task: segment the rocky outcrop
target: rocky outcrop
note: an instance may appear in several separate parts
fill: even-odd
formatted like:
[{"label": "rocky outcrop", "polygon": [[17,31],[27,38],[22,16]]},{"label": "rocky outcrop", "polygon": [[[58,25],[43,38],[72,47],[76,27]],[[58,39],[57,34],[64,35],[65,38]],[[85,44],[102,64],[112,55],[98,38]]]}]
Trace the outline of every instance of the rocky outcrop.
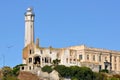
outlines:
[{"label": "rocky outcrop", "polygon": [[43,79],[46,80],[59,80],[58,72],[54,70],[50,73],[39,71],[38,72],[38,76]]}]

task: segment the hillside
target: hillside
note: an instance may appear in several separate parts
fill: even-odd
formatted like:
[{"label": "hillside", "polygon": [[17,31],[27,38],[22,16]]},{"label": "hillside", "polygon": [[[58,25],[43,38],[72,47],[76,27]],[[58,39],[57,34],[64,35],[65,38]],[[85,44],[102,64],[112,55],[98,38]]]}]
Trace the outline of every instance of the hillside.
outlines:
[{"label": "hillside", "polygon": [[34,74],[33,74],[29,72],[21,71],[23,72],[20,72],[19,76],[18,74],[18,79],[21,80],[41,80],[43,79],[39,79],[39,77]]}]

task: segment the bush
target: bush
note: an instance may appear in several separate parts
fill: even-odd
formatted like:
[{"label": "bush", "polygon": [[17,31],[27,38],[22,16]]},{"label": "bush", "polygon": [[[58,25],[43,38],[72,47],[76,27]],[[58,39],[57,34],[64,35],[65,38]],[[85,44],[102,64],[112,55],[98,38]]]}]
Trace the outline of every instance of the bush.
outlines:
[{"label": "bush", "polygon": [[44,72],[46,72],[51,73],[53,70],[51,66],[47,66],[47,65],[43,67],[42,70]]},{"label": "bush", "polygon": [[70,76],[70,68],[63,65],[57,65],[57,67],[56,65],[54,69],[58,72],[60,77],[69,78]]},{"label": "bush", "polygon": [[26,64],[18,64],[20,65],[16,65],[15,68],[14,66],[12,72],[14,76],[18,76],[20,71],[20,66],[24,66]]},{"label": "bush", "polygon": [[6,66],[2,68],[2,73],[4,77],[9,76],[7,75],[12,75],[12,69],[10,67]]},{"label": "bush", "polygon": [[109,71],[107,69],[104,69],[100,70],[100,72],[108,73]]}]

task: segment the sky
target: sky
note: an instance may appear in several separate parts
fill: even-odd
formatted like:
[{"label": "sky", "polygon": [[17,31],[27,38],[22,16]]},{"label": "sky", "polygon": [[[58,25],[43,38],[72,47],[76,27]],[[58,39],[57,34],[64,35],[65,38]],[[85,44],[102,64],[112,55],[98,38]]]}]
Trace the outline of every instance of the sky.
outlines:
[{"label": "sky", "polygon": [[70,46],[81,45],[83,44],[89,47],[102,48],[108,49],[111,50],[115,50],[120,51],[120,0],[0,0],[0,67],[6,66],[10,66],[13,67],[18,64],[22,64],[22,50],[24,47],[24,32],[25,28],[24,23],[24,12],[25,14],[27,8],[31,6],[34,10],[35,16],[35,27],[34,25],[35,31],[35,39],[38,38],[40,39],[40,46],[43,47],[47,47],[51,46],[57,48],[68,47]]}]

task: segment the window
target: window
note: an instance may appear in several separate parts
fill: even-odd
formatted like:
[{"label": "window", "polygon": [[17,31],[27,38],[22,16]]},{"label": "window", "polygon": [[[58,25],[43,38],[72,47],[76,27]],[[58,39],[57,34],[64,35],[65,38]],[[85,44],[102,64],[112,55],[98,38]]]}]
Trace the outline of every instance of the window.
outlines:
[{"label": "window", "polygon": [[66,62],[68,63],[68,58],[66,58]]},{"label": "window", "polygon": [[70,59],[70,63],[72,63],[72,59]]},{"label": "window", "polygon": [[24,67],[22,67],[22,70],[24,70]]},{"label": "window", "polygon": [[29,70],[31,70],[31,66],[29,66]]},{"label": "window", "polygon": [[32,49],[30,49],[29,53],[32,54],[34,53],[34,50]]},{"label": "window", "polygon": [[87,60],[89,60],[89,55],[87,55]]},{"label": "window", "polygon": [[99,72],[102,68],[102,65],[99,65]]},{"label": "window", "polygon": [[42,62],[44,63],[44,58],[42,58]]},{"label": "window", "polygon": [[30,48],[30,54],[32,54],[32,50]]},{"label": "window", "polygon": [[95,55],[93,55],[93,61],[95,61]]},{"label": "window", "polygon": [[50,54],[52,54],[52,51],[50,51]]},{"label": "window", "polygon": [[48,63],[48,59],[49,58],[45,57],[45,63]]},{"label": "window", "polygon": [[115,63],[117,58],[117,57],[115,55],[114,60]]},{"label": "window", "polygon": [[82,60],[82,55],[79,55],[79,60]]},{"label": "window", "polygon": [[99,60],[101,63],[101,55],[99,55]]},{"label": "window", "polygon": [[43,52],[44,51],[40,50],[41,54],[43,54]]},{"label": "window", "polygon": [[76,59],[73,59],[73,61],[76,61]]},{"label": "window", "polygon": [[117,65],[115,63],[114,68],[116,70]]},{"label": "window", "polygon": [[29,63],[32,63],[32,58],[29,58]]}]

